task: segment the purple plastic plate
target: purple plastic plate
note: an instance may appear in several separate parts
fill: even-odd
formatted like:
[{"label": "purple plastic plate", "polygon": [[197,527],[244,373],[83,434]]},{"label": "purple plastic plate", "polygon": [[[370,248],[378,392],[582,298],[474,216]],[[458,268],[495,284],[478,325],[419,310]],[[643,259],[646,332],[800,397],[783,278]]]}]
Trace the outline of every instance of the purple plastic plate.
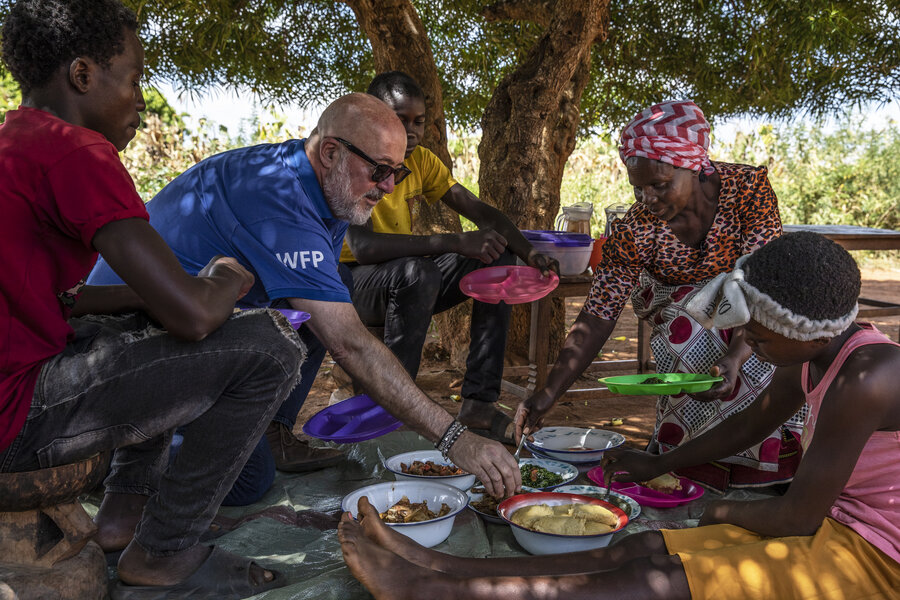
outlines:
[{"label": "purple plastic plate", "polygon": [[309,313],[302,311],[286,309],[282,309],[276,309],[284,315],[295,329],[299,328],[302,323],[310,319],[312,317]]},{"label": "purple plastic plate", "polygon": [[[610,489],[632,498],[643,506],[662,508],[679,506],[700,498],[704,494],[704,489],[687,478],[679,478],[682,488],[670,494],[661,492],[630,482],[611,482]],[[601,466],[597,466],[587,473],[588,478],[601,486],[605,486],[603,479],[603,470]]]},{"label": "purple plastic plate", "polygon": [[353,443],[375,438],[393,431],[402,426],[402,422],[394,417],[369,397],[365,394],[349,398],[319,411],[304,424],[303,430],[306,434],[319,439],[341,443]]},{"label": "purple plastic plate", "polygon": [[549,277],[544,277],[538,269],[528,266],[510,265],[481,268],[466,275],[460,280],[460,288],[465,294],[483,302],[495,304],[501,301],[511,304],[525,303],[540,299],[557,287],[560,278],[551,271]]}]

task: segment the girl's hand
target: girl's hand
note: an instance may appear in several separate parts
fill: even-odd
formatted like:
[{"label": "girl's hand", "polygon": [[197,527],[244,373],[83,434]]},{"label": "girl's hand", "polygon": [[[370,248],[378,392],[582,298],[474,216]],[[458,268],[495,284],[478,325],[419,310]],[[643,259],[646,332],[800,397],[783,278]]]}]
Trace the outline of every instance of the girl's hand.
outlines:
[{"label": "girl's hand", "polygon": [[630,449],[617,449],[604,452],[601,464],[604,476],[604,484],[609,485],[612,481],[631,482],[640,482],[649,480],[668,471],[660,459],[661,455],[651,454],[647,452]]}]

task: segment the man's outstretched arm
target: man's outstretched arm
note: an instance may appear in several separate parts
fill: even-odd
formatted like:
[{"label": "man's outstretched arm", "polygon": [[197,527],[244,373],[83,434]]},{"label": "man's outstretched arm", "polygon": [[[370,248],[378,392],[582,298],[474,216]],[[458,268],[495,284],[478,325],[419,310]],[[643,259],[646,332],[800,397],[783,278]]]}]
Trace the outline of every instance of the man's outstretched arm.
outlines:
[{"label": "man's outstretched arm", "polygon": [[[336,362],[361,385],[373,399],[412,429],[433,443],[437,443],[453,421],[453,417],[420,390],[390,350],[368,332],[351,304],[290,298],[292,308],[310,313],[312,317],[308,323],[313,332],[329,351]],[[491,494],[498,495],[509,494],[519,488],[521,480],[517,463],[502,444],[465,432],[452,447],[449,454],[457,465],[479,477]]]}]

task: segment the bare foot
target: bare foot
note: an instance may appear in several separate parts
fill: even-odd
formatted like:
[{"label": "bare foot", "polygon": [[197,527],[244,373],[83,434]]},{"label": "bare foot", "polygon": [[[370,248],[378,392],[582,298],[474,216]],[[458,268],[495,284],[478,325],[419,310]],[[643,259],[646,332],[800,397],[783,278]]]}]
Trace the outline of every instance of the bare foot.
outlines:
[{"label": "bare foot", "polygon": [[[358,517],[359,523],[364,533],[370,540],[410,562],[425,568],[442,572],[452,573],[454,557],[424,547],[413,540],[388,526],[381,520],[377,511],[364,495],[358,502]],[[341,519],[353,519],[346,513]]]},{"label": "bare foot", "polygon": [[429,580],[436,575],[433,571],[415,565],[375,543],[366,536],[361,525],[345,515],[338,527],[338,535],[344,559],[352,574],[379,600],[383,599],[400,600],[424,597],[419,586],[427,586]]},{"label": "bare foot", "polygon": [[[156,586],[167,586],[176,584],[188,578],[200,567],[210,554],[211,547],[199,544],[189,549],[170,556],[160,557],[151,556],[133,540],[125,550],[119,560],[118,567],[119,578],[125,583],[131,585]],[[249,574],[254,586],[273,581],[275,574],[253,563],[250,568]]]},{"label": "bare foot", "polygon": [[124,549],[132,540],[136,527],[142,516],[148,497],[143,495],[120,493],[106,493],[97,514],[93,519],[99,530],[93,539],[106,552],[112,552]]}]

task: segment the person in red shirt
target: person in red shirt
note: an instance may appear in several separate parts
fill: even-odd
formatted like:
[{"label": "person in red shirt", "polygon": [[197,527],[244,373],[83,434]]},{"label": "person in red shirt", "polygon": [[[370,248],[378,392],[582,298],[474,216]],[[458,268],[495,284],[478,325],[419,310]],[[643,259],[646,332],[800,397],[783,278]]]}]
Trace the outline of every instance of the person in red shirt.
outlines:
[{"label": "person in red shirt", "polygon": [[[284,585],[284,579],[248,560],[198,543],[239,471],[296,380],[301,355],[299,339],[287,320],[275,311],[253,310],[232,317],[234,305],[253,285],[253,276],[230,257],[215,256],[196,277],[188,275],[147,219],[145,208],[118,156],[134,136],[145,106],[140,84],[144,59],[134,14],[115,0],[19,0],[11,8],[2,30],[2,60],[22,89],[22,107],[8,113],[0,129],[0,250],[4,260],[0,284],[0,472],[30,471],[80,461],[102,451],[115,450],[98,519],[101,547],[127,546],[118,562],[119,583],[112,597],[178,597],[193,589],[217,598],[241,598]],[[127,285],[86,287],[83,282],[100,253]],[[168,449],[174,427],[185,425],[191,433],[174,464],[166,470]]]}]

